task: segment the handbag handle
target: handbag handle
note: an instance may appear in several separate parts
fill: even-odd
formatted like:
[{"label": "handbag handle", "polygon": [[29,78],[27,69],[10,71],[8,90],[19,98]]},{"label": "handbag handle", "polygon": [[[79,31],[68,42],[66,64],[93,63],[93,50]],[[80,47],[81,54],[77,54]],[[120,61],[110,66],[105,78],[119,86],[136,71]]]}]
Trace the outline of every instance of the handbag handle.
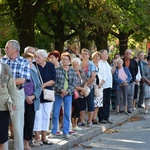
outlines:
[{"label": "handbag handle", "polygon": [[36,65],[38,73],[39,76],[42,84],[43,84],[43,81],[38,67],[37,62]]}]

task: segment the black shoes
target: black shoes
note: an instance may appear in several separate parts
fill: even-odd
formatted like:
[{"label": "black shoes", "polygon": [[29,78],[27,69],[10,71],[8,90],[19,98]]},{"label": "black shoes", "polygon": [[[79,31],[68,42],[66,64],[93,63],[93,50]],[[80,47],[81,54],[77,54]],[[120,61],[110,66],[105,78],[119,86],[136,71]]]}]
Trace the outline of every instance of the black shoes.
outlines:
[{"label": "black shoes", "polygon": [[143,106],[139,105],[138,104],[138,108],[145,108]]},{"label": "black shoes", "polygon": [[130,114],[132,114],[132,112],[130,111],[126,111]]},{"label": "black shoes", "polygon": [[105,124],[108,123],[113,124],[113,122],[108,120],[101,120],[100,122],[101,124]]},{"label": "black shoes", "polygon": [[119,110],[119,113],[124,113],[124,110]]}]

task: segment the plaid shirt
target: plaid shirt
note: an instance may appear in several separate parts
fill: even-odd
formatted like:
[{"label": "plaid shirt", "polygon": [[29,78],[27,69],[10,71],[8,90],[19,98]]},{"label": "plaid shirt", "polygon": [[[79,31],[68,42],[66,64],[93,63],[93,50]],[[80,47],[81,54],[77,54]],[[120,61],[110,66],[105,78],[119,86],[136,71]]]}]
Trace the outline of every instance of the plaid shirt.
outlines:
[{"label": "plaid shirt", "polygon": [[[56,68],[56,81],[54,87],[55,93],[56,95],[60,95],[61,93],[61,89],[64,89],[65,77],[66,72],[62,67],[61,65],[60,67]],[[67,92],[68,90],[68,95],[73,95],[73,92],[76,87],[77,77],[77,75],[75,71],[71,66],[67,72],[68,76],[68,87]]]},{"label": "plaid shirt", "polygon": [[22,57],[18,56],[14,61],[9,58],[6,56],[4,57],[3,57],[0,61],[8,65],[11,69],[13,75],[15,79],[20,78],[25,78],[26,80],[30,80],[30,67],[28,61]]}]

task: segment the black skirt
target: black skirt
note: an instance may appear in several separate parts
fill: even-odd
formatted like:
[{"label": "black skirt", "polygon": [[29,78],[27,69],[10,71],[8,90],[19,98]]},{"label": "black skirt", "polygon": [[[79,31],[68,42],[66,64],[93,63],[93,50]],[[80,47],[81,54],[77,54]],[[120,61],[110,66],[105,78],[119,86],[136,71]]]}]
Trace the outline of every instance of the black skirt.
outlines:
[{"label": "black skirt", "polygon": [[9,122],[10,116],[9,115],[9,111],[0,111],[0,144],[2,144],[6,142],[7,140],[8,142],[8,132]]}]

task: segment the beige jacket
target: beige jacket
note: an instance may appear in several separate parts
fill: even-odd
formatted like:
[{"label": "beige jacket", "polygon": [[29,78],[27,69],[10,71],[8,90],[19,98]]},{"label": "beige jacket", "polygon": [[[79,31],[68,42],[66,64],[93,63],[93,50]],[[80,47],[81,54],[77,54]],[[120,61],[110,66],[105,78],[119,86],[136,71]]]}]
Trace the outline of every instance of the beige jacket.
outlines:
[{"label": "beige jacket", "polygon": [[13,103],[13,105],[15,105],[16,107],[17,95],[17,91],[15,81],[12,74],[10,69],[8,65],[3,63],[0,63],[0,111],[8,110],[7,103],[9,96],[10,96]]}]

